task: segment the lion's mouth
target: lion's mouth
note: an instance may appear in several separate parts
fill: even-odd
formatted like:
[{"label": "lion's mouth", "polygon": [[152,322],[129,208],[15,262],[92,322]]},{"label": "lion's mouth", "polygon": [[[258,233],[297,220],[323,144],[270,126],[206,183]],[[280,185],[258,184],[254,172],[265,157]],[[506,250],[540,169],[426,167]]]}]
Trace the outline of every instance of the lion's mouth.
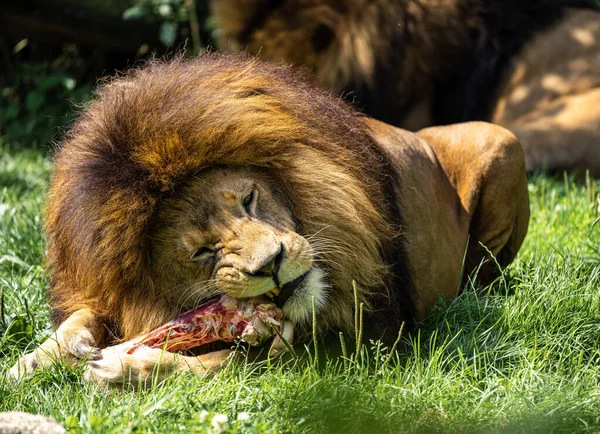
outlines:
[{"label": "lion's mouth", "polygon": [[302,284],[306,278],[310,273],[311,269],[303,274],[291,281],[287,283],[282,286],[280,292],[273,298],[273,302],[279,307],[281,308],[294,293]]}]

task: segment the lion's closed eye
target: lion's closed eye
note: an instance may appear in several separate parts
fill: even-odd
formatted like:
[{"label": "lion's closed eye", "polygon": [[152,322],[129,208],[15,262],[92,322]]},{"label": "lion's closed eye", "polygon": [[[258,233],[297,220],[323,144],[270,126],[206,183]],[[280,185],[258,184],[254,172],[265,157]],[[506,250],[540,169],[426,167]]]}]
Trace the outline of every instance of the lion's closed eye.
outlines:
[{"label": "lion's closed eye", "polygon": [[213,257],[215,253],[214,249],[211,248],[206,246],[203,246],[196,250],[192,255],[189,260],[191,262],[197,262],[208,259]]},{"label": "lion's closed eye", "polygon": [[256,209],[258,198],[258,191],[254,188],[253,188],[250,193],[246,195],[242,202],[244,209],[247,213],[251,215],[255,215],[256,213]]}]

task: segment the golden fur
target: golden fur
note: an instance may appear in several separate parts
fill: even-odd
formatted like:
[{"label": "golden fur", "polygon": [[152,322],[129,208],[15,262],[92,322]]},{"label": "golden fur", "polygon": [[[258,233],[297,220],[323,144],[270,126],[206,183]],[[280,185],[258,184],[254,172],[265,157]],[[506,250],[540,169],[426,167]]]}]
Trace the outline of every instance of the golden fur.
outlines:
[{"label": "golden fur", "polygon": [[[320,331],[353,329],[353,280],[359,289],[359,302],[365,304],[367,331],[378,337],[384,332],[395,335],[402,322],[420,321],[439,298],[455,296],[463,279],[479,268],[480,281],[486,285],[497,271],[489,253],[504,267],[513,260],[525,236],[529,214],[523,155],[519,142],[507,130],[481,122],[424,130],[417,135],[364,117],[344,102],[302,80],[292,69],[250,58],[212,54],[190,61],[156,62],[105,85],[82,114],[57,153],[47,212],[48,264],[52,276],[51,293],[57,328],[55,335],[13,367],[13,376],[49,364],[57,357],[98,359],[97,347],[106,345],[107,327],[120,339],[129,339],[155,328],[206,297],[223,292],[235,296],[258,295],[268,290],[261,269],[271,266],[272,257],[285,250],[281,268],[297,262],[302,269],[280,279],[291,279],[312,267],[320,270],[310,284],[318,286],[317,321]],[[204,354],[198,358],[171,355],[161,359],[157,351],[149,350],[139,357],[118,355],[89,363],[88,379],[115,384],[123,380],[122,369],[134,378],[146,378],[161,360],[170,370],[191,369],[202,372],[218,368],[228,352]],[[188,261],[211,257],[219,249],[218,257],[229,258],[227,276],[214,276],[201,267],[192,269]],[[304,298],[300,307],[282,309],[301,333],[310,323],[310,299]],[[464,274],[460,271],[465,250],[467,262]],[[198,289],[189,299],[189,288]],[[217,286],[208,284],[213,276]]]},{"label": "golden fur", "polygon": [[412,130],[432,125],[441,125],[472,120],[489,120],[515,132],[524,145],[529,169],[547,168],[553,170],[587,168],[600,177],[600,113],[597,102],[600,85],[600,13],[592,10],[569,10],[568,6],[591,6],[593,2],[566,0],[543,2],[456,0],[441,2],[434,0],[352,0],[341,2],[330,0],[215,0],[211,3],[219,47],[228,50],[243,50],[270,60],[290,63],[310,69],[319,83],[344,95],[369,115],[388,123]]}]

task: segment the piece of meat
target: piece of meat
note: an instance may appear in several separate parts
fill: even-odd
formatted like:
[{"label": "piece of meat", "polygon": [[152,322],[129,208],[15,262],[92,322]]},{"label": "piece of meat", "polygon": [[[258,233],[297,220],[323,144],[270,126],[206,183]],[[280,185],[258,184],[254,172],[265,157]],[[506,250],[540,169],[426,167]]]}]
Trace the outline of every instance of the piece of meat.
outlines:
[{"label": "piece of meat", "polygon": [[209,301],[196,308],[184,313],[174,320],[142,336],[120,344],[106,348],[102,352],[133,354],[138,347],[145,346],[164,349],[170,352],[183,351],[216,341],[232,342],[239,339],[253,346],[260,345],[275,335],[273,347],[275,353],[284,349],[286,345],[277,334],[275,327],[289,344],[293,337],[293,329],[291,323],[286,321],[282,330],[282,312],[276,305],[259,299],[243,300],[236,299],[223,295],[221,298]]}]

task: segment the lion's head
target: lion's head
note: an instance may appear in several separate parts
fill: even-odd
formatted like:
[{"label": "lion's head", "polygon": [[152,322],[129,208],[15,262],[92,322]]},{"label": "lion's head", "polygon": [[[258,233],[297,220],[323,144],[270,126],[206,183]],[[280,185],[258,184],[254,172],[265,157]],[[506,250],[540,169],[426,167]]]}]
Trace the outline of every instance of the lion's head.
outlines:
[{"label": "lion's head", "polygon": [[345,103],[307,83],[289,68],[244,57],[211,54],[192,61],[177,59],[167,63],[155,62],[106,84],[80,116],[56,156],[56,168],[49,199],[47,232],[54,308],[60,317],[86,305],[116,325],[125,339],[154,328],[203,298],[223,292],[239,297],[253,296],[282,288],[279,301],[299,330],[310,323],[314,295],[320,328],[352,328],[353,280],[358,283],[360,301],[370,305],[373,294],[384,294],[388,269],[382,253],[395,241],[396,229],[389,224],[384,161],[368,132],[361,116]]},{"label": "lion's head", "polygon": [[446,76],[450,68],[462,54],[462,47],[470,45],[470,33],[476,32],[481,6],[475,3],[467,8],[457,0],[446,2],[442,5],[437,1],[355,0],[340,1],[330,0],[211,0],[211,12],[216,26],[215,38],[220,49],[232,51],[244,51],[271,61],[286,62],[309,69],[320,84],[343,95],[372,117],[397,125],[400,118],[405,128],[418,129],[431,124],[431,113],[421,106],[432,98],[435,81]]},{"label": "lion's head", "polygon": [[[354,0],[347,2],[334,2],[326,0],[290,1],[255,0],[216,0],[211,2],[211,10],[217,26],[216,34],[220,49],[243,50],[270,60],[290,62],[307,67],[314,72],[320,82],[331,89],[342,90],[353,82],[370,82],[374,78],[377,56],[389,56],[388,41],[381,37],[381,32],[379,12],[382,7],[386,8],[385,3]],[[399,9],[393,6],[388,12],[396,15]]]},{"label": "lion's head", "polygon": [[295,323],[303,322],[310,316],[313,296],[318,309],[324,305],[327,294],[327,282],[315,256],[317,247],[322,254],[328,246],[315,235],[308,240],[297,232],[297,226],[287,197],[269,177],[259,169],[231,167],[207,169],[197,174],[172,197],[167,199],[158,207],[156,220],[150,233],[153,264],[152,271],[157,287],[176,289],[164,293],[170,303],[188,310],[212,295],[224,292],[236,298],[254,297],[265,294],[275,299],[284,310],[285,315]]}]

